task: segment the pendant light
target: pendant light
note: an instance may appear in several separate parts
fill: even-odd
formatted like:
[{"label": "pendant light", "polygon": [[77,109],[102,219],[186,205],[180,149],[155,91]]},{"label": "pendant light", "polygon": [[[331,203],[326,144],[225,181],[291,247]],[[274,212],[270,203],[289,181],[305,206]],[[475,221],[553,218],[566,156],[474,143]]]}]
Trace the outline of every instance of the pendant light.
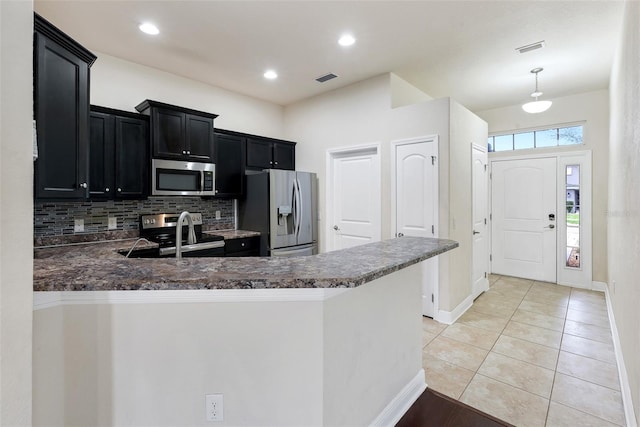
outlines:
[{"label": "pendant light", "polygon": [[535,68],[529,71],[535,75],[535,91],[531,93],[531,96],[535,98],[535,101],[529,102],[521,106],[526,113],[540,113],[545,111],[549,109],[552,104],[552,101],[539,101],[537,98],[543,94],[538,88],[538,73],[542,72],[544,68]]}]

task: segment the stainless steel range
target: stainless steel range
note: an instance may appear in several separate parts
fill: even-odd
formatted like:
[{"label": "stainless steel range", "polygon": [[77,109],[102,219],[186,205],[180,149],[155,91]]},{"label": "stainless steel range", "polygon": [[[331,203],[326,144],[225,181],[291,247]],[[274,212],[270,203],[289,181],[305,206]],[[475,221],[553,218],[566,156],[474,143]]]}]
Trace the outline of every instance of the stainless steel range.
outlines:
[{"label": "stainless steel range", "polygon": [[[140,237],[159,244],[159,249],[147,249],[136,251],[130,256],[137,257],[171,257],[176,256],[176,245],[177,223],[181,214],[164,214],[140,215]],[[193,224],[194,236],[189,237],[189,227],[187,221],[183,221],[182,227],[181,254],[185,257],[207,257],[224,256],[224,237],[217,235],[206,234],[202,232],[202,213],[197,213],[190,214]]]}]

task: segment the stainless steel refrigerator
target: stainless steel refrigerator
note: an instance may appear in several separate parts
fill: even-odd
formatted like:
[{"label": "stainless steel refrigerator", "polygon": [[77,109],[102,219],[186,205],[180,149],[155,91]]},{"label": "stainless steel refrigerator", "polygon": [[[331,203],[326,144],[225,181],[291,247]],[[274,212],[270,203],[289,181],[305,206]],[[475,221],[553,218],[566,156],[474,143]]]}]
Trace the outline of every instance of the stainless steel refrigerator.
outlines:
[{"label": "stainless steel refrigerator", "polygon": [[260,252],[261,256],[294,256],[311,255],[317,253],[317,179],[315,173],[281,170],[272,169],[246,176],[246,194],[244,199],[239,202],[238,223],[239,229],[257,231],[261,233],[261,245]]}]

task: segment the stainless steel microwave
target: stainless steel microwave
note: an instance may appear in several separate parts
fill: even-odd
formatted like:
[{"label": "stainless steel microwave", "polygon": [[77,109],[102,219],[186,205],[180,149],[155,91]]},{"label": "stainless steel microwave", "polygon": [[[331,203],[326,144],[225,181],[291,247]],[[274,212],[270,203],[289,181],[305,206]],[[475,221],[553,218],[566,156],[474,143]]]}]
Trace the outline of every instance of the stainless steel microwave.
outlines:
[{"label": "stainless steel microwave", "polygon": [[215,195],[215,164],[209,163],[192,162],[157,159],[152,159],[152,195],[157,195],[168,196],[172,195],[179,196],[211,196]]}]

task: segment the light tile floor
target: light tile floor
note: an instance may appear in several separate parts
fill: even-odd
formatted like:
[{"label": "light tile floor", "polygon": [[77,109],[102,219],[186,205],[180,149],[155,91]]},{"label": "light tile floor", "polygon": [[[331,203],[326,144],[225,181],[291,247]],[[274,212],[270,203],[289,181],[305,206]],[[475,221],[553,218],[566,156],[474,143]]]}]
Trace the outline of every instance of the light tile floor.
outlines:
[{"label": "light tile floor", "polygon": [[490,279],[490,289],[478,298],[473,305],[455,324],[448,326],[427,318],[423,319],[423,363],[427,383],[429,387],[518,426],[588,426],[601,427],[626,425],[610,327],[603,293],[510,277],[492,275]]}]

